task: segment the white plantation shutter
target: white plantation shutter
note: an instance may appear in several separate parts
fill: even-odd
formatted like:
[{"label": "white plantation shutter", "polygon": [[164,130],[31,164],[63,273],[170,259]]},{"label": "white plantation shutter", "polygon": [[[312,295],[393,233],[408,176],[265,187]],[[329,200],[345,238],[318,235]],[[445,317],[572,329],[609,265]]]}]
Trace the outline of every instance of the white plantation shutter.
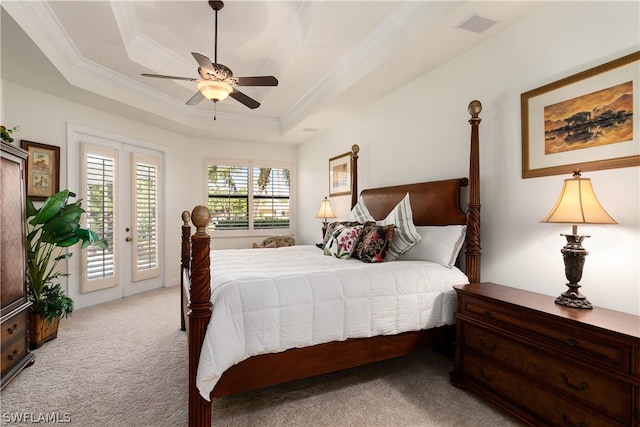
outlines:
[{"label": "white plantation shutter", "polygon": [[208,175],[208,206],[212,216],[211,226],[216,230],[249,230],[248,192],[249,186],[249,167],[241,165],[209,165],[207,169]]},{"label": "white plantation shutter", "polygon": [[160,272],[158,227],[158,202],[159,190],[158,186],[159,168],[159,159],[139,154],[132,153],[132,166],[136,189],[133,195],[133,201],[135,220],[135,226],[133,232],[134,249],[132,253],[133,259],[133,282],[159,276]]},{"label": "white plantation shutter", "polygon": [[90,292],[118,285],[117,244],[117,237],[114,231],[118,228],[116,223],[117,178],[116,174],[117,168],[118,151],[112,148],[83,144],[82,191],[81,196],[86,213],[84,217],[86,226],[108,241],[108,249],[97,249],[91,246],[81,251],[83,268],[81,292]]},{"label": "white plantation shutter", "polygon": [[284,168],[263,168],[253,167],[253,224],[255,229],[265,229],[290,228],[290,193],[289,170]]},{"label": "white plantation shutter", "polygon": [[208,176],[207,185],[208,206],[212,216],[210,230],[215,233],[231,233],[235,231],[235,235],[272,234],[265,230],[277,230],[284,233],[290,232],[291,224],[290,217],[291,203],[290,196],[291,192],[290,167],[283,163],[277,164],[255,164],[249,161],[229,160],[208,160],[206,172]]}]

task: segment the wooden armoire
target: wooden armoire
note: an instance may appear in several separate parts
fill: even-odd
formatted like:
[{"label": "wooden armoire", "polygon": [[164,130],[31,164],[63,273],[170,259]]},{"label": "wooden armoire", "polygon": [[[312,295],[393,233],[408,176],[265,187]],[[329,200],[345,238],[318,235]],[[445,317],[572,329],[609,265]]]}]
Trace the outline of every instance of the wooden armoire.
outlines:
[{"label": "wooden armoire", "polygon": [[28,337],[28,310],[30,303],[27,298],[25,277],[26,267],[25,178],[24,174],[27,152],[19,148],[2,142],[1,147],[0,182],[0,298],[1,350],[1,388],[5,387],[21,370],[33,363],[34,355],[29,352]]}]

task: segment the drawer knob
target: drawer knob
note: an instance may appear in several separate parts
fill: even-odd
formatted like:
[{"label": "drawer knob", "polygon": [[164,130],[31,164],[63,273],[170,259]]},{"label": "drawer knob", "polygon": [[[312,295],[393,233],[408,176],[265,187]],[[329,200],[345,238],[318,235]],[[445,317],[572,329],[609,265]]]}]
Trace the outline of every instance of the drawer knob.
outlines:
[{"label": "drawer knob", "polygon": [[14,350],[14,352],[8,355],[8,360],[11,361],[16,357],[18,352],[16,351],[18,350]]},{"label": "drawer knob", "polygon": [[482,377],[487,381],[492,381],[495,379],[495,375],[493,374],[491,374],[487,375],[482,368],[479,368],[479,372]]},{"label": "drawer knob", "polygon": [[566,425],[572,427],[587,427],[587,426],[586,422],[582,421],[576,424],[570,421],[565,413],[561,413],[562,418]]},{"label": "drawer knob", "polygon": [[8,328],[8,334],[12,334],[15,333],[18,327],[18,325],[16,324],[14,324],[13,327]]},{"label": "drawer knob", "polygon": [[584,382],[583,382],[579,385],[572,384],[569,380],[567,375],[562,372],[559,374],[561,378],[570,389],[577,391],[582,391],[588,389],[589,387],[588,383]]},{"label": "drawer knob", "polygon": [[571,346],[575,346],[577,343],[576,339],[570,338],[566,340],[567,344]]},{"label": "drawer knob", "polygon": [[491,312],[487,311],[485,311],[481,314],[484,314],[482,315],[488,318],[491,317]]},{"label": "drawer knob", "polygon": [[479,345],[486,351],[492,352],[496,350],[497,346],[494,342],[492,345],[486,345],[488,344],[482,339],[479,340]]}]

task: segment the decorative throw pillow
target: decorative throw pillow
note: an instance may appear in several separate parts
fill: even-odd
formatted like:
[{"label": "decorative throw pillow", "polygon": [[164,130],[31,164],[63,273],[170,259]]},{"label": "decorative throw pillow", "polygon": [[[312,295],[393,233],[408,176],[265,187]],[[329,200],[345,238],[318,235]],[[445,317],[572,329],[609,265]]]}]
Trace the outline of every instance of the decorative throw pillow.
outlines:
[{"label": "decorative throw pillow", "polygon": [[371,263],[377,263],[384,262],[389,247],[394,237],[395,225],[379,226],[374,222],[366,222],[363,227],[362,233],[352,256],[364,262]]},{"label": "decorative throw pillow", "polygon": [[413,224],[413,220],[409,193],[407,193],[401,202],[400,201],[384,220],[376,222],[379,225],[389,225],[394,224],[396,228],[392,243],[388,250],[385,260],[390,261],[396,260],[402,254],[406,252],[414,246],[421,238]]},{"label": "decorative throw pillow", "polygon": [[348,219],[350,221],[356,221],[360,223],[365,223],[369,221],[375,221],[375,220],[370,213],[364,202],[364,201],[361,195],[357,203],[350,212]]},{"label": "decorative throw pillow", "polygon": [[267,244],[259,244],[254,242],[253,244],[253,248],[276,248],[277,246],[275,242],[271,242]]},{"label": "decorative throw pillow", "polygon": [[277,247],[290,246],[295,246],[295,240],[292,236],[280,235],[275,236],[270,236],[266,238],[262,241],[262,245],[266,247],[273,242]]},{"label": "decorative throw pillow", "polygon": [[350,258],[360,237],[364,225],[359,224],[354,226],[347,226],[339,223],[333,230],[324,248],[324,254],[337,257],[337,258],[346,259]]},{"label": "decorative throw pillow", "polygon": [[327,229],[325,233],[322,245],[322,248],[326,247],[327,244],[335,230],[337,226],[343,225],[349,227],[353,227],[359,225],[363,225],[359,222],[355,221],[341,221],[343,222],[337,221],[339,222],[334,222],[328,225]]},{"label": "decorative throw pillow", "polygon": [[400,259],[407,260],[423,260],[436,262],[448,268],[452,268],[465,241],[467,225],[450,225],[448,226],[420,226],[416,227],[417,231],[422,237],[421,241],[416,244],[411,250],[400,256]]}]

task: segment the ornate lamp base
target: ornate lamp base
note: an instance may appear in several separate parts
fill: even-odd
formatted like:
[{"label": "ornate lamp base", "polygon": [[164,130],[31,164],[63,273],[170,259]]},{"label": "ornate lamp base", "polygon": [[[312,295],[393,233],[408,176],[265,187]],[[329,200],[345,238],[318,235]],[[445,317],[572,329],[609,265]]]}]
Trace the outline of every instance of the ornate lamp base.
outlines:
[{"label": "ornate lamp base", "polygon": [[571,284],[567,284],[570,289],[559,296],[555,301],[556,304],[562,305],[574,308],[587,309],[591,309],[593,308],[590,302],[577,289],[581,286],[572,286]]},{"label": "ornate lamp base", "polygon": [[593,308],[590,302],[578,291],[581,286],[577,283],[581,280],[585,258],[588,253],[581,244],[585,237],[591,237],[587,236],[577,235],[577,232],[574,228],[574,234],[561,234],[567,238],[567,243],[561,251],[563,255],[565,266],[565,274],[570,283],[566,284],[570,289],[563,293],[555,300],[556,304],[562,305],[574,308],[589,309]]}]

